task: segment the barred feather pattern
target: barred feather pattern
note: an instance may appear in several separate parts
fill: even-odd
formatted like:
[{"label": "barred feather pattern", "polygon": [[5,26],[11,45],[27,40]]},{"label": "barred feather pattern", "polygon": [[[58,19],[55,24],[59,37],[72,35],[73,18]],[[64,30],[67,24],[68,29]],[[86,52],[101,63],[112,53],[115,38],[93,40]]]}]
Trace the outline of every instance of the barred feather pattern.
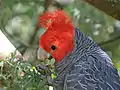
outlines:
[{"label": "barred feather pattern", "polygon": [[76,28],[75,31],[75,46],[74,50],[67,55],[64,59],[59,62],[56,62],[55,65],[56,70],[57,74],[57,78],[55,79],[53,85],[54,83],[54,90],[120,90],[120,82],[117,70],[116,69],[113,65],[111,60],[109,57],[96,43],[86,36]]}]

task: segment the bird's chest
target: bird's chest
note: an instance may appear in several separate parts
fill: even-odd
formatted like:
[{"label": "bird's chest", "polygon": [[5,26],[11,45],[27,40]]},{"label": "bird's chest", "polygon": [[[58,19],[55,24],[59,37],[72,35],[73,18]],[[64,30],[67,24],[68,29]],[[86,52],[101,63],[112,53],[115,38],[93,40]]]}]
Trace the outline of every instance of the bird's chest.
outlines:
[{"label": "bird's chest", "polygon": [[67,70],[66,72],[62,72],[61,74],[57,75],[57,77],[54,81],[54,90],[64,90],[64,87],[65,81],[67,77],[66,78],[67,74]]}]

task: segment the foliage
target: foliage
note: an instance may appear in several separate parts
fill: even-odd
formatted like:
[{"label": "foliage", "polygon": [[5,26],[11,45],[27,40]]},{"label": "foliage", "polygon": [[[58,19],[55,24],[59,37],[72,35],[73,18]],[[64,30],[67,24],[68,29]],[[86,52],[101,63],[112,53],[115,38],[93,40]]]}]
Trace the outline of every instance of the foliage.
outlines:
[{"label": "foliage", "polygon": [[43,77],[41,73],[36,70],[36,68],[26,61],[24,61],[20,58],[17,58],[16,53],[11,53],[11,56],[10,57],[5,59],[6,60],[0,60],[0,70],[1,68],[0,75],[0,87],[4,90],[48,90],[48,85],[46,84],[47,82],[45,78],[41,78]]}]

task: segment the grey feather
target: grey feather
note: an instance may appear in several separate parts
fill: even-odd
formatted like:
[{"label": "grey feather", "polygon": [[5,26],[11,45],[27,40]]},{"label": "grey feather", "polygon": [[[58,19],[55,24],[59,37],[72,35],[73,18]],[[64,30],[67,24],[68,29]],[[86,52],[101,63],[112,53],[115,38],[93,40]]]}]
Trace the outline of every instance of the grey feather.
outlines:
[{"label": "grey feather", "polygon": [[75,47],[73,51],[67,54],[69,55],[65,56],[63,60],[59,62],[55,63],[56,73],[57,71],[57,77],[54,81],[54,90],[120,90],[120,82],[117,70],[116,69],[113,65],[111,60],[107,54],[92,40],[86,36],[81,32],[77,29],[75,29]]}]

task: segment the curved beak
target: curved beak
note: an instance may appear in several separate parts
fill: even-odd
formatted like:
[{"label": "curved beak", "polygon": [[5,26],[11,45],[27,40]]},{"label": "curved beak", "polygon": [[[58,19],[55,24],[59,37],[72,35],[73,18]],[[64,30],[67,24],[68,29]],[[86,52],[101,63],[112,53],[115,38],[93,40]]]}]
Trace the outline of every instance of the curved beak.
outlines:
[{"label": "curved beak", "polygon": [[37,58],[40,60],[44,60],[49,58],[50,57],[51,57],[50,53],[47,52],[41,48],[39,48],[37,52]]}]

